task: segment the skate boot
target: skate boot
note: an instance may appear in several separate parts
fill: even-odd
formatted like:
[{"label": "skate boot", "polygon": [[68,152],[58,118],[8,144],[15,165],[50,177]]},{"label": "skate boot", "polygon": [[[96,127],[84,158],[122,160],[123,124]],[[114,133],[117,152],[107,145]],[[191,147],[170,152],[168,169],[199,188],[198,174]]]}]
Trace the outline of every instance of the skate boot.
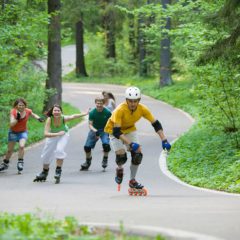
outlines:
[{"label": "skate boot", "polygon": [[81,170],[80,168],[81,171],[88,170],[91,164],[92,156],[91,158],[87,158],[85,162],[81,165]]},{"label": "skate boot", "polygon": [[2,160],[4,161],[0,164],[0,172],[8,169],[9,165],[9,161],[7,162],[6,160]]},{"label": "skate boot", "polygon": [[102,164],[103,169],[105,170],[106,166],[107,168],[108,162],[108,157],[103,157]]},{"label": "skate boot", "polygon": [[60,183],[61,174],[62,170],[61,168],[56,168],[55,174],[54,179],[55,177],[55,182],[56,184]]},{"label": "skate boot", "polygon": [[129,186],[130,188],[128,190],[129,195],[138,196],[145,196],[147,195],[147,191],[144,187],[144,186],[139,183],[134,179],[131,179],[129,182]]},{"label": "skate boot", "polygon": [[40,174],[39,173],[33,181],[34,182],[42,182],[46,181],[48,175],[49,169],[43,169],[43,170]]},{"label": "skate boot", "polygon": [[123,168],[119,168],[119,166],[116,170],[116,173],[115,180],[118,185],[118,191],[120,191],[121,184],[123,179]]},{"label": "skate boot", "polygon": [[21,173],[23,170],[24,163],[23,159],[19,159],[17,164],[18,174],[22,174]]}]

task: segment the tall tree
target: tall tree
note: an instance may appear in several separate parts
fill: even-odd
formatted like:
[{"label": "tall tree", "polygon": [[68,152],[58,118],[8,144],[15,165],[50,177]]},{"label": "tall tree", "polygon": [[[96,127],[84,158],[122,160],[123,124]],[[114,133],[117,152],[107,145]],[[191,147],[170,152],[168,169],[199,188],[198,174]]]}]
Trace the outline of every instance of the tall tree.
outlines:
[{"label": "tall tree", "polygon": [[116,40],[116,31],[115,33],[116,27],[116,18],[114,9],[115,1],[116,0],[104,0],[102,1],[103,15],[102,19],[103,23],[103,28],[105,32],[106,52],[106,57],[115,59],[116,57],[116,48],[115,44]]},{"label": "tall tree", "polygon": [[83,76],[87,77],[88,76],[85,65],[84,50],[84,30],[83,23],[83,19],[82,16],[76,24],[76,75],[79,76]]},{"label": "tall tree", "polygon": [[62,75],[61,77],[62,72],[61,51],[61,35],[60,12],[60,0],[48,0],[48,13],[50,17],[48,28],[48,60],[47,69],[48,77],[46,81],[46,90],[55,89],[54,93],[49,95],[45,102],[44,106],[44,110],[48,109],[54,104],[61,104],[62,100]]},{"label": "tall tree", "polygon": [[139,75],[141,76],[145,76],[147,75],[147,71],[146,54],[146,42],[145,35],[143,30],[145,26],[145,22],[144,18],[143,13],[140,13],[138,17],[138,41],[139,59]]},{"label": "tall tree", "polygon": [[[161,30],[162,34],[160,46],[160,86],[172,85],[171,68],[171,52],[170,48],[171,44],[170,38],[168,32],[170,30],[171,26],[171,21],[170,17],[167,16],[165,20],[166,20],[166,22],[165,26],[161,27],[162,28]],[[163,10],[167,9],[167,5],[171,3],[171,0],[162,0],[162,6]]]},{"label": "tall tree", "polygon": [[[84,33],[87,28],[87,32],[94,32],[99,31],[99,21],[100,23],[99,10],[95,6],[99,3],[95,0],[90,0],[86,1],[78,0],[62,0],[63,4],[62,11],[62,16],[65,28],[71,28],[75,36],[76,42],[76,76],[88,76],[86,67],[85,63],[84,46],[85,48]],[[71,12],[71,14],[68,13]]]}]

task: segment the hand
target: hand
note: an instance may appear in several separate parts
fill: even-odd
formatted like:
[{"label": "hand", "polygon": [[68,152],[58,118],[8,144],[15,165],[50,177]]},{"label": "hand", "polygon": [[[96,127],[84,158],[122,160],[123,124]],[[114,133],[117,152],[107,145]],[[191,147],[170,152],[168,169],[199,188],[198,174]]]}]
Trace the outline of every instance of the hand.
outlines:
[{"label": "hand", "polygon": [[100,131],[98,130],[95,132],[96,136],[96,137],[100,137]]},{"label": "hand", "polygon": [[130,145],[130,147],[131,151],[136,152],[137,152],[138,148],[139,150],[140,145],[137,143],[132,142]]},{"label": "hand", "polygon": [[39,119],[38,117],[38,121],[42,123],[43,121],[44,123],[45,119],[44,117],[40,117]]},{"label": "hand", "polygon": [[19,120],[21,119],[21,115],[20,112],[17,112],[16,120],[20,121]]},{"label": "hand", "polygon": [[171,146],[167,139],[166,139],[162,141],[162,147],[165,151],[165,148],[168,152],[171,148]]},{"label": "hand", "polygon": [[59,137],[60,136],[63,136],[65,133],[65,131],[62,131],[58,132]]}]

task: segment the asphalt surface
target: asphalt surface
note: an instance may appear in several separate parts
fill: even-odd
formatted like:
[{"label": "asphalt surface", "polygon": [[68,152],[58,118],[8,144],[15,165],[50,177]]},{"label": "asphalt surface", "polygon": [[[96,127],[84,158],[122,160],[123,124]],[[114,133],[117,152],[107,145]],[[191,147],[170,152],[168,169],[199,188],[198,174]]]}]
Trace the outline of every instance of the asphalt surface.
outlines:
[{"label": "asphalt surface", "polygon": [[[54,184],[54,176],[55,163],[52,163],[50,173],[47,181],[43,183],[33,183],[34,176],[42,170],[42,164],[40,158],[43,142],[37,144],[26,150],[24,174],[20,175],[16,174],[16,156],[13,157],[9,170],[0,174],[0,211],[19,213],[41,211],[59,218],[69,215],[75,216],[81,223],[88,223],[118,227],[122,221],[126,229],[130,229],[134,232],[155,234],[162,233],[174,239],[221,239],[236,240],[240,239],[240,200],[239,196],[219,194],[212,192],[208,192],[182,185],[171,178],[161,171],[159,165],[159,158],[162,150],[160,140],[149,123],[145,120],[141,120],[137,125],[143,150],[144,158],[136,178],[148,189],[149,195],[145,197],[130,197],[127,193],[128,188],[130,156],[125,168],[125,173],[121,191],[117,193],[117,187],[114,181],[115,170],[116,166],[114,152],[110,153],[108,169],[103,173],[101,166],[102,154],[101,144],[99,142],[93,152],[93,162],[88,172],[79,171],[80,165],[85,159],[83,147],[88,133],[88,126],[86,120],[70,131],[71,137],[66,150],[68,155],[64,163],[61,184]],[[104,90],[111,91],[116,97],[118,103],[124,100],[125,87],[114,85],[108,85],[67,83],[63,85],[63,99],[83,111],[89,107],[94,107],[94,98]],[[188,130],[192,124],[192,120],[184,113],[162,102],[143,96],[141,101],[149,107],[157,119],[161,121],[168,139],[172,141]]]}]

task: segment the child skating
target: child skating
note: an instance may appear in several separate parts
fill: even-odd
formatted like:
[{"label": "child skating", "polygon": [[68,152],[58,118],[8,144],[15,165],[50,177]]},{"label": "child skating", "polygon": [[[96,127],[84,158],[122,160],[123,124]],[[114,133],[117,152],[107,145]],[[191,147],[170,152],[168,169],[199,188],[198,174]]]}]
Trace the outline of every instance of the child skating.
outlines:
[{"label": "child skating", "polygon": [[43,163],[43,169],[41,173],[37,175],[33,182],[39,182],[46,181],[48,174],[50,165],[53,159],[56,159],[55,181],[56,183],[60,182],[61,175],[63,162],[66,156],[65,148],[68,142],[69,138],[69,130],[66,124],[68,121],[88,115],[88,111],[84,113],[80,114],[75,114],[68,116],[64,116],[62,110],[61,106],[56,104],[49,110],[47,114],[48,118],[47,118],[45,126],[44,135],[46,137],[46,141],[41,156]]},{"label": "child skating", "polygon": [[27,104],[26,100],[22,98],[17,98],[13,104],[13,108],[10,113],[10,128],[8,132],[8,148],[7,152],[3,161],[0,165],[0,172],[8,169],[11,156],[12,156],[16,142],[20,143],[19,144],[18,156],[17,169],[19,174],[21,174],[23,170],[24,166],[24,151],[25,145],[27,141],[28,135],[27,125],[29,117],[32,117],[40,122],[44,122],[44,118],[40,117],[31,110],[32,109],[27,108]]}]

